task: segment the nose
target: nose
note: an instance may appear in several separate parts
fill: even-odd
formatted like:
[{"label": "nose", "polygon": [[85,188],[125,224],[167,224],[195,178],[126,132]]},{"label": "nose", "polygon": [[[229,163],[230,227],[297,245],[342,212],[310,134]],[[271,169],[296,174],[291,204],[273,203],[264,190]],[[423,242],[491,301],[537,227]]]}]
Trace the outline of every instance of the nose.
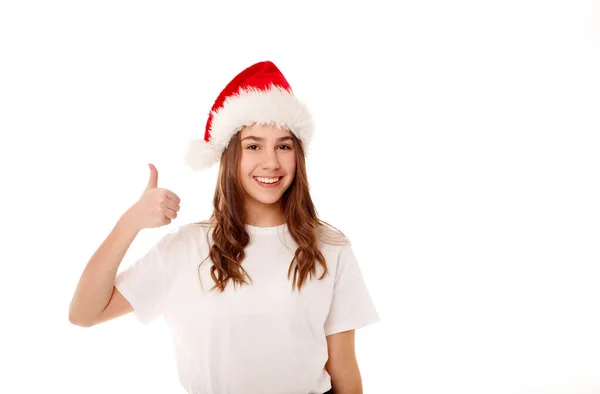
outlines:
[{"label": "nose", "polygon": [[269,169],[278,169],[280,168],[280,164],[278,158],[278,156],[275,150],[265,150],[265,152],[262,164],[262,169],[266,170]]}]

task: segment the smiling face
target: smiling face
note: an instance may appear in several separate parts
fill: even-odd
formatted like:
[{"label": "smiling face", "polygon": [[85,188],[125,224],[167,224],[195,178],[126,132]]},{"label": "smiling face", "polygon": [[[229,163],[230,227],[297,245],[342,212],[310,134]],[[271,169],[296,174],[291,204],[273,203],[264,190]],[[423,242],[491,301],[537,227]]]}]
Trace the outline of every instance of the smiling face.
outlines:
[{"label": "smiling face", "polygon": [[296,169],[296,152],[291,132],[274,126],[256,124],[249,127],[244,127],[240,134],[240,142],[241,156],[239,168],[239,177],[241,185],[246,195],[246,204],[247,208],[264,206],[279,203],[281,197],[294,180]]}]

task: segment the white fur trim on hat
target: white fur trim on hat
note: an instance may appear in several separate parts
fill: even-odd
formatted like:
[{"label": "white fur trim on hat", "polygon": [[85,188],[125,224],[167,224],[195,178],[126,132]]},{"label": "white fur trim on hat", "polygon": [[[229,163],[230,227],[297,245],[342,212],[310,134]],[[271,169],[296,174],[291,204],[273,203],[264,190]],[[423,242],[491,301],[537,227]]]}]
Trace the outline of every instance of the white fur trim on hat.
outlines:
[{"label": "white fur trim on hat", "polygon": [[291,92],[277,86],[273,86],[267,90],[260,90],[252,88],[242,90],[236,95],[227,98],[221,108],[213,112],[213,116],[210,131],[210,141],[206,142],[202,139],[196,139],[189,142],[185,156],[186,164],[193,170],[199,170],[207,168],[219,161],[222,153],[229,143],[230,139],[244,126],[249,126],[256,123],[261,124],[269,124],[288,129],[300,139],[306,152],[314,131],[314,124],[311,116],[306,106],[295,97]]}]

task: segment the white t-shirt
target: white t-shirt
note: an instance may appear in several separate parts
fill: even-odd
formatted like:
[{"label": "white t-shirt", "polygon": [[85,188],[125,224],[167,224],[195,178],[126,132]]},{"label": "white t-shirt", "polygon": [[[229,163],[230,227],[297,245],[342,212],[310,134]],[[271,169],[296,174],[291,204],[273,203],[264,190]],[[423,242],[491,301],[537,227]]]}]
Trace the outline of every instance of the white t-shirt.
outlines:
[{"label": "white t-shirt", "polygon": [[331,388],[330,377],[324,368],[328,358],[326,336],[377,322],[379,318],[350,245],[319,244],[330,274],[318,280],[324,270],[317,264],[317,275],[306,282],[299,293],[291,287],[293,275],[288,279],[287,272],[297,246],[285,225],[270,227],[245,226],[250,235],[250,242],[245,249],[245,258],[242,264],[253,282],[239,287],[230,280],[224,293],[209,290],[214,284],[209,270],[212,263],[210,259],[200,265],[209,252],[207,238],[208,226],[199,224],[186,224],[165,236],[141,259],[117,275],[115,285],[134,308],[133,315],[145,325],[162,315],[171,329],[180,381],[187,392],[197,394],[296,394],[323,393]]}]

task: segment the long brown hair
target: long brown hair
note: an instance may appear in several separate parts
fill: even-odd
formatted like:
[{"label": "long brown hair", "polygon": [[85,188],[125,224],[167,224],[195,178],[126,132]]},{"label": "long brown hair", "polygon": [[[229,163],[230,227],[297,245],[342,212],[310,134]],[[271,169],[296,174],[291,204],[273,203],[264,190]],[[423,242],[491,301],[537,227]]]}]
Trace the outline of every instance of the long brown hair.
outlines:
[{"label": "long brown hair", "polygon": [[[213,200],[213,212],[209,220],[199,223],[211,225],[212,233],[212,243],[209,254],[213,264],[210,268],[210,274],[215,284],[210,290],[219,289],[222,293],[231,279],[235,285],[247,284],[246,278],[253,282],[241,264],[245,257],[244,247],[251,241],[245,226],[244,200],[245,194],[239,180],[239,171],[241,152],[241,132],[237,132],[231,139],[221,157],[216,188]],[[291,184],[281,197],[281,202],[290,235],[298,245],[288,270],[288,280],[293,272],[292,289],[300,290],[306,281],[316,276],[316,263],[323,267],[323,273],[318,279],[322,279],[328,272],[325,259],[318,246],[320,241],[336,244],[342,244],[348,241],[343,233],[319,218],[310,194],[305,162],[304,144],[291,132],[296,153],[296,174]]]}]

